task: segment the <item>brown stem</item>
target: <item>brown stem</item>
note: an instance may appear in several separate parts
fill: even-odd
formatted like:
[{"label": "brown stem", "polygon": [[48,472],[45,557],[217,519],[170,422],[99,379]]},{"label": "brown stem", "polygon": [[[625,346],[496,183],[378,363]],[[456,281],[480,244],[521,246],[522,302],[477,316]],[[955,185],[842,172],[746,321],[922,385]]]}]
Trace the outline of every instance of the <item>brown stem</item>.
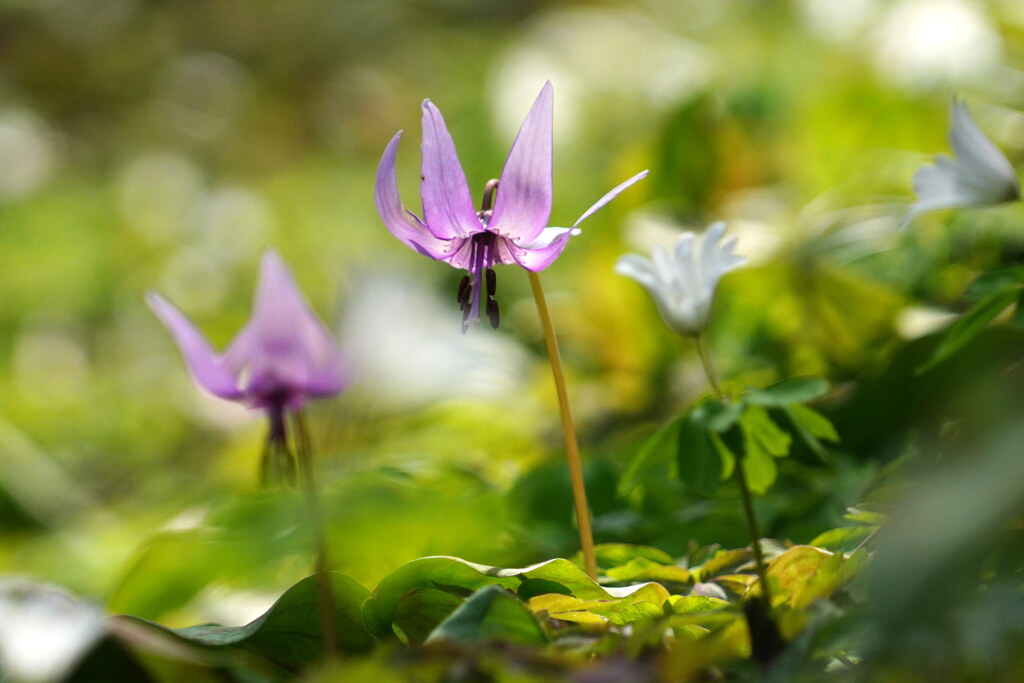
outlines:
[{"label": "brown stem", "polygon": [[569,404],[564,374],[556,336],[539,277],[535,272],[527,271],[530,281],[543,331],[548,356],[551,367],[558,399],[563,433],[565,441],[577,523],[586,572],[590,578],[596,581],[598,576],[596,558],[581,461],[575,428]]}]

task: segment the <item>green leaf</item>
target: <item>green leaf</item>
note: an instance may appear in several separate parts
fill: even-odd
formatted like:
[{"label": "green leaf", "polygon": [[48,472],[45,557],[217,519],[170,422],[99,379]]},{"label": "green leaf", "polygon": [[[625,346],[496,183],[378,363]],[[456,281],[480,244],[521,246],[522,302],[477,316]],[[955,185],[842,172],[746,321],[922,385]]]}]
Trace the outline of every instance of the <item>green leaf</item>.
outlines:
[{"label": "green leaf", "polygon": [[736,549],[718,550],[700,566],[693,569],[696,580],[706,582],[712,578],[721,574],[728,569],[732,569],[750,560],[753,552],[744,548]]},{"label": "green leaf", "polygon": [[756,405],[770,407],[782,407],[790,404],[807,402],[825,395],[830,390],[828,381],[820,377],[796,377],[783,380],[764,389],[749,389],[744,396],[747,402]]},{"label": "green leaf", "polygon": [[824,415],[805,405],[797,403],[786,406],[781,409],[787,417],[797,433],[811,451],[823,461],[828,461],[828,453],[820,438],[832,442],[839,442],[839,436],[831,422]]},{"label": "green leaf", "polygon": [[707,399],[697,408],[701,421],[711,430],[718,433],[726,432],[739,420],[745,409],[743,401],[732,402],[713,399]]},{"label": "green leaf", "polygon": [[668,465],[670,469],[674,470],[678,439],[679,428],[684,416],[680,416],[657,430],[644,444],[622,477],[618,487],[618,495],[624,496],[634,489],[647,476],[660,465]]},{"label": "green leaf", "polygon": [[[178,629],[168,629],[155,623],[128,616],[119,618],[152,629],[159,629],[189,643],[211,649],[238,648],[257,654],[285,668],[293,670],[307,666],[321,658],[323,653],[321,630],[319,590],[319,575],[313,575],[302,580],[287,590],[271,607],[268,611],[247,625],[235,627],[208,624]],[[375,641],[362,623],[362,605],[370,595],[369,591],[347,576],[331,571],[329,578],[334,611],[336,649],[341,652],[358,653],[368,651]]]},{"label": "green leaf", "polygon": [[969,300],[977,301],[997,291],[1005,290],[1014,286],[1024,284],[1024,266],[1011,266],[1007,267],[995,268],[980,275],[968,288],[966,296]]},{"label": "green leaf", "polygon": [[[675,559],[667,553],[654,547],[622,543],[596,544],[595,549],[596,562],[599,568],[612,568],[625,565],[636,559],[642,558],[656,563],[669,565],[674,563]],[[576,564],[582,566],[582,554],[578,553],[573,559],[581,559]]]},{"label": "green leaf", "polygon": [[864,504],[858,506],[848,508],[844,518],[851,521],[866,525],[879,526],[885,524],[888,519],[888,515],[874,510],[867,509]]},{"label": "green leaf", "polygon": [[394,619],[394,628],[405,636],[408,643],[421,644],[441,622],[465,602],[464,598],[454,593],[438,589],[426,588],[411,591],[402,598],[397,607]]},{"label": "green leaf", "polygon": [[917,375],[930,370],[947,359],[966,345],[992,320],[996,317],[1021,295],[1021,285],[1015,283],[991,292],[981,299],[960,318],[949,327],[930,359],[916,370]]},{"label": "green leaf", "polygon": [[712,629],[720,630],[729,624],[743,619],[739,610],[730,609],[730,603],[720,599],[697,595],[685,596],[673,595],[670,600],[669,612],[673,615],[669,622],[679,635],[679,631],[684,631],[692,637],[701,637]]},{"label": "green leaf", "polygon": [[665,615],[664,609],[660,606],[648,601],[640,601],[629,605],[609,618],[609,622],[618,626],[623,626],[658,618]]},{"label": "green leaf", "polygon": [[746,456],[751,456],[753,451],[762,451],[769,456],[782,457],[788,455],[792,440],[790,434],[781,429],[771,418],[766,410],[759,406],[751,406],[744,414],[740,421],[740,426],[743,432]]},{"label": "green leaf", "polygon": [[1011,324],[1015,327],[1024,327],[1024,289],[1022,289],[1021,293],[1016,302],[1014,311],[1011,318]]},{"label": "green leaf", "polygon": [[878,527],[864,526],[854,526],[834,529],[824,532],[813,539],[809,545],[835,551],[844,551],[851,550],[878,529]]},{"label": "green leaf", "polygon": [[819,571],[823,571],[823,567],[833,571],[836,561],[841,561],[842,556],[811,546],[801,545],[790,548],[770,562],[766,573],[772,587],[773,604],[777,605],[792,601],[814,578]]},{"label": "green leaf", "polygon": [[670,602],[671,597],[667,589],[657,583],[647,583],[629,590],[624,596],[585,600],[571,596],[553,594],[538,596],[530,599],[526,606],[535,614],[577,623],[594,625],[602,624],[606,621],[618,625],[640,621],[664,614],[664,606]]},{"label": "green leaf", "polygon": [[467,643],[493,641],[499,641],[530,645],[541,645],[549,641],[532,613],[509,590],[497,585],[490,585],[478,591],[437,626],[425,642],[453,641]]},{"label": "green leaf", "polygon": [[793,404],[783,409],[794,424],[801,427],[814,437],[835,443],[839,442],[840,437],[831,421],[819,412],[803,404]]},{"label": "green leaf", "polygon": [[867,569],[869,558],[869,552],[862,548],[847,556],[842,553],[835,553],[830,560],[823,563],[822,567],[802,589],[797,595],[793,605],[800,609],[806,608],[810,604],[818,599],[830,597],[847,584],[856,576],[862,573]]},{"label": "green leaf", "polygon": [[675,464],[674,470],[683,484],[696,493],[711,497],[725,474],[723,458],[715,444],[715,436],[732,428],[741,418],[746,407],[742,402],[727,402],[714,399],[706,399],[656,432],[645,444],[621,480],[618,491],[623,496],[637,485],[657,466],[669,462]]},{"label": "green leaf", "polygon": [[736,456],[726,443],[720,434],[711,431],[710,435],[713,445],[718,453],[722,463],[722,468],[721,479],[726,480],[731,476],[734,470],[736,461]]},{"label": "green leaf", "polygon": [[722,461],[708,431],[708,426],[704,420],[705,414],[697,410],[690,410],[684,415],[679,427],[678,450],[678,470],[681,481],[694,492],[706,496],[713,496],[721,479],[723,470]]},{"label": "green leaf", "polygon": [[401,566],[384,577],[371,597],[363,606],[363,617],[370,632],[382,638],[392,634],[396,616],[403,601],[411,592],[422,589],[437,589],[457,595],[467,595],[488,586],[495,585],[520,592],[522,597],[536,593],[534,587],[543,586],[547,592],[562,593],[586,600],[603,600],[627,596],[649,584],[619,588],[604,588],[589,578],[583,570],[569,560],[559,558],[523,568],[500,568],[477,564],[455,557],[438,556],[418,559]]},{"label": "green leaf", "polygon": [[777,479],[777,467],[774,460],[770,455],[759,449],[748,450],[744,457],[743,463],[748,486],[751,493],[758,495],[764,494]]},{"label": "green leaf", "polygon": [[[156,680],[136,658],[129,649],[129,643],[108,634],[98,642],[72,669],[70,674],[61,675],[60,680],[73,681],[124,681],[146,683]],[[4,674],[0,668],[0,681],[10,681]],[[179,680],[186,680],[181,674],[185,672],[178,670]]]},{"label": "green leaf", "polygon": [[620,581],[655,581],[663,583],[669,582],[674,583],[687,583],[692,579],[689,570],[673,563],[667,564],[656,562],[643,558],[637,558],[623,565],[609,569],[605,572],[608,577]]},{"label": "green leaf", "polygon": [[673,614],[682,614],[701,613],[714,611],[729,607],[730,602],[716,598],[700,595],[681,596],[677,595],[672,595],[670,601],[671,607]]}]

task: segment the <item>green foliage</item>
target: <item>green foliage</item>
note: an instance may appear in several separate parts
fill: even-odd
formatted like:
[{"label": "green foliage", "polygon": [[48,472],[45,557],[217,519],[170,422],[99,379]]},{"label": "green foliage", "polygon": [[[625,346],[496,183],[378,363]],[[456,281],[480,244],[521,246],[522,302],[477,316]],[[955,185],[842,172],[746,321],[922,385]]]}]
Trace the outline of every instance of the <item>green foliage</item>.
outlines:
[{"label": "green foliage", "polygon": [[[601,580],[625,583],[622,587],[604,587],[590,580],[577,566],[564,560],[554,560],[518,570],[484,566],[453,557],[422,558],[395,570],[371,594],[341,574],[330,574],[337,624],[336,647],[354,667],[353,655],[383,648],[363,625],[362,618],[381,637],[400,632],[410,645],[423,645],[421,657],[401,664],[411,673],[442,664],[452,652],[473,652],[474,667],[511,648],[533,648],[548,670],[564,670],[580,658],[615,652],[658,652],[665,632],[680,643],[700,641],[711,656],[706,665],[727,665],[741,661],[747,651],[742,603],[754,577],[749,572],[750,551],[701,549],[693,555],[707,557],[702,565],[686,569],[687,558],[679,561],[651,548],[614,543],[597,549],[605,568]],[[217,674],[243,680],[285,681],[290,673],[309,671],[322,655],[316,575],[295,584],[261,617],[242,627],[203,625],[173,630],[133,617],[121,616],[112,621],[115,638],[98,646],[81,667],[93,671],[131,670],[160,679],[186,676],[198,681]],[[864,569],[865,552],[850,556],[797,545],[778,554],[769,565],[779,621],[796,637],[814,613]],[[663,578],[639,583],[631,576],[640,568]],[[726,587],[719,598],[697,592],[700,585]],[[659,654],[671,660],[674,647]]]},{"label": "green foliage", "polygon": [[[598,599],[605,600],[637,590],[643,585],[627,589],[603,588],[590,579],[576,564],[564,559],[554,559],[521,569],[505,569],[476,564],[454,557],[432,557],[418,559],[394,570],[383,579],[363,607],[363,615],[366,625],[375,636],[383,638],[394,634],[396,630],[409,638],[405,623],[401,621],[403,603],[410,599],[419,600],[417,591],[441,591],[459,598],[464,598],[487,586],[499,586],[513,591],[523,600],[539,595],[552,593],[584,599]],[[441,600],[432,600],[430,604],[436,606],[441,604]],[[422,633],[424,629],[418,628],[415,632]]]},{"label": "green foliage", "polygon": [[[1024,681],[1020,417],[1024,412],[1024,204],[928,212],[900,231],[918,165],[948,149],[948,92],[964,92],[981,129],[1020,166],[1019,92],[977,87],[1008,67],[990,60],[1023,53],[1019,0],[974,3],[957,20],[989,50],[960,51],[968,70],[899,46],[950,15],[928,3],[795,3],[539,2],[158,3],[62,1],[5,3],[0,169],[0,573],[62,584],[117,616],[68,681],[513,680]],[[371,186],[386,140],[404,127],[398,177],[406,206],[417,212],[418,106],[428,96],[445,110],[474,196],[500,166],[531,97],[547,77],[555,87],[554,225],[566,225],[613,183],[649,167],[651,176],[596,215],[545,276],[566,362],[599,547],[597,583],[578,568],[577,537],[550,381],[525,278],[514,265],[498,269],[502,324],[498,333],[459,335],[455,272],[411,253],[382,227]],[[142,297],[155,287],[192,312],[218,349],[247,316],[259,250],[280,249],[314,309],[346,340],[354,384],[342,398],[309,406],[331,559],[342,575],[332,575],[340,657],[322,662],[305,505],[292,493],[255,491],[263,426],[258,414],[223,406],[197,391]],[[750,264],[721,280],[708,339],[731,399],[708,398],[688,342],[681,346],[640,287],[611,273],[618,254],[725,217]],[[758,591],[735,481],[737,463],[745,469],[763,530],[778,624],[789,643],[777,662],[753,662],[743,608]],[[936,334],[934,312],[960,315]]]},{"label": "green foliage", "polygon": [[511,593],[500,586],[492,585],[479,590],[457,608],[437,626],[426,640],[427,643],[450,641],[469,643],[484,641],[499,641],[524,645],[542,645],[548,640],[536,620],[521,602]]},{"label": "green foliage", "polygon": [[1024,291],[1024,281],[1019,274],[1017,280],[1004,281],[1000,280],[982,288],[986,293],[960,318],[946,331],[941,342],[929,360],[919,368],[918,372],[926,372],[946,360],[969,343],[990,322],[1008,307],[1019,299]]},{"label": "green foliage", "polygon": [[789,456],[794,436],[778,424],[768,409],[776,410],[785,416],[794,433],[823,461],[829,456],[822,440],[836,442],[840,438],[829,419],[804,403],[825,396],[829,389],[828,381],[818,377],[800,377],[781,381],[764,389],[748,389],[734,400],[706,398],[660,429],[644,443],[620,482],[619,494],[625,494],[641,483],[665,475],[665,464],[675,460],[675,466],[668,469],[668,473],[677,477],[690,491],[703,496],[713,496],[722,480],[731,476],[738,458],[742,458],[751,491],[761,495],[770,489],[777,477],[775,459]]},{"label": "green foliage", "polygon": [[718,413],[705,409],[706,403],[685,412],[679,426],[679,433],[676,451],[678,460],[677,469],[681,481],[695,493],[708,496],[713,495],[722,477],[723,465],[717,449],[712,439],[710,422]]},{"label": "green foliage", "polygon": [[[292,670],[306,668],[323,657],[323,635],[321,630],[319,577],[315,575],[306,578],[286,591],[265,614],[245,626],[232,627],[210,624],[178,629],[169,629],[134,617],[124,616],[116,618],[139,628],[160,630],[188,643],[216,651],[238,649],[253,653],[279,666]],[[373,646],[374,639],[363,624],[361,607],[371,593],[350,578],[336,573],[330,573],[329,578],[335,629],[334,647],[340,652],[351,653],[365,652]]]},{"label": "green foliage", "polygon": [[820,398],[829,392],[829,382],[822,377],[795,377],[783,380],[764,389],[751,389],[744,392],[744,399],[751,404],[758,406],[771,407],[784,407],[794,404],[800,404]]}]

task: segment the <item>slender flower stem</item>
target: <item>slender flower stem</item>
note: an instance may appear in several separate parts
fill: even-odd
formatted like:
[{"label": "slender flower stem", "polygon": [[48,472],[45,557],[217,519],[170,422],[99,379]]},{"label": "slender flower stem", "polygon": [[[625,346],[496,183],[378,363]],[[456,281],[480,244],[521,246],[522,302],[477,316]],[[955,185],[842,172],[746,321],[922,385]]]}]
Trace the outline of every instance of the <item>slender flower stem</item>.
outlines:
[{"label": "slender flower stem", "polygon": [[545,343],[554,381],[559,404],[563,433],[565,441],[579,535],[586,572],[593,580],[597,581],[597,566],[581,461],[574,423],[569,405],[565,379],[555,332],[539,277],[536,272],[528,271],[530,281],[544,335]]},{"label": "slender flower stem", "polygon": [[296,448],[299,464],[301,485],[306,499],[307,511],[315,546],[315,569],[317,573],[321,626],[321,634],[323,641],[323,653],[326,660],[333,659],[336,653],[335,643],[337,631],[334,610],[334,604],[329,575],[330,566],[325,532],[312,454],[311,442],[305,418],[301,411],[295,411],[294,418],[296,441]]},{"label": "slender flower stem", "polygon": [[[752,544],[752,551],[754,555],[756,568],[761,584],[763,593],[766,603],[770,606],[771,602],[765,562],[760,544],[762,534],[753,509],[752,499],[747,480],[743,455],[740,454],[735,463],[736,478],[739,486],[745,518]],[[720,384],[711,355],[706,332],[702,331],[694,340],[700,358],[707,378],[714,392],[718,398],[724,401],[730,400]]]},{"label": "slender flower stem", "polygon": [[747,482],[743,458],[739,457],[736,463],[736,475],[741,495],[748,531],[752,540],[752,548],[755,559],[756,568],[761,582],[762,590],[767,605],[771,606],[771,599],[766,567],[760,543],[762,536],[753,508],[752,499]]},{"label": "slender flower stem", "polygon": [[708,380],[715,394],[720,398],[728,399],[719,381],[717,373],[711,357],[710,348],[706,332],[701,332],[695,339],[696,348]]}]

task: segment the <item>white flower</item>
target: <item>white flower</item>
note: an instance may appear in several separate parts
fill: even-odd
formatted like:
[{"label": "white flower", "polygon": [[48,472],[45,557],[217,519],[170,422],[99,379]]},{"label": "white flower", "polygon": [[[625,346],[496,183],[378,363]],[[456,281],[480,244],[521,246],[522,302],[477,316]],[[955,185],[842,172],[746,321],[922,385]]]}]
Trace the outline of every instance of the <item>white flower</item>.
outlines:
[{"label": "white flower", "polygon": [[995,204],[1017,200],[1020,196],[1020,185],[1014,170],[1006,156],[985,136],[973,121],[965,105],[954,100],[952,107],[952,121],[949,133],[949,139],[956,158],[940,155],[936,157],[934,165],[925,165],[914,174],[913,184],[917,200],[912,206],[905,223],[919,214],[930,210]]},{"label": "white flower", "polygon": [[653,260],[634,254],[623,255],[616,263],[615,272],[631,278],[646,288],[654,299],[664,320],[671,328],[684,335],[697,336],[705,329],[716,287],[721,277],[744,262],[744,257],[734,254],[736,238],[722,241],[726,228],[725,222],[716,222],[701,236],[687,232],[678,237],[671,255],[661,244],[654,247]]},{"label": "white flower", "polygon": [[65,677],[104,632],[102,614],[98,608],[78,601],[57,589],[22,579],[0,579],[0,671],[16,680],[27,681],[55,681]]}]

